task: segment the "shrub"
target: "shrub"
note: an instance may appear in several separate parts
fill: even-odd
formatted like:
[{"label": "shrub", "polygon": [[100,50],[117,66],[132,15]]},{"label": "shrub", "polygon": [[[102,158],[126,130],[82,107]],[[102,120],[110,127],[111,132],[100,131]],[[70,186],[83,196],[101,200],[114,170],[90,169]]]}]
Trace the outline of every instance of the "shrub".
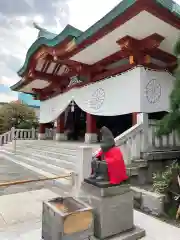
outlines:
[{"label": "shrub", "polygon": [[167,194],[170,189],[169,189],[174,178],[174,175],[175,173],[177,178],[177,172],[179,172],[180,170],[180,166],[177,161],[174,161],[171,165],[166,167],[165,171],[160,172],[156,173],[153,174],[153,190],[158,193],[165,194]]}]

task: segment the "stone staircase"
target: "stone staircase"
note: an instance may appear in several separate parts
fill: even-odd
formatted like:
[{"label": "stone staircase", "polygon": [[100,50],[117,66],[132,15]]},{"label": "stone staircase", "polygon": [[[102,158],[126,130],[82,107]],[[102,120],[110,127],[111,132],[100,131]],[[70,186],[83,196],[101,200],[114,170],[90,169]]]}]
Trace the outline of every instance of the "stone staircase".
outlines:
[{"label": "stone staircase", "polygon": [[[78,148],[86,144],[81,143],[63,142],[50,141],[46,140],[45,141],[41,140],[42,141],[36,140],[16,140],[16,150],[14,153],[13,143],[11,142],[1,146],[0,156],[8,160],[12,161],[41,175],[47,177],[52,177],[71,174],[69,173],[73,172],[77,172],[78,164]],[[63,179],[55,180],[54,183],[65,191],[69,191],[72,185],[72,181],[71,178],[67,178]],[[92,145],[94,150],[98,149],[99,145]]]},{"label": "stone staircase", "polygon": [[[57,176],[66,175],[72,172],[78,172],[79,159],[78,158],[78,151],[79,147],[86,144],[78,142],[58,142],[50,140],[16,140],[16,150],[14,153],[13,144],[11,142],[1,146],[1,156],[20,165],[46,177],[53,177]],[[137,160],[126,166],[129,177],[131,175],[132,183],[137,184],[142,182],[144,178],[141,173],[147,166],[147,162],[143,160]],[[69,191],[72,186],[71,178],[67,178],[65,179],[61,179],[54,181],[55,184],[65,191]],[[99,144],[90,144],[94,152],[99,148]]]}]

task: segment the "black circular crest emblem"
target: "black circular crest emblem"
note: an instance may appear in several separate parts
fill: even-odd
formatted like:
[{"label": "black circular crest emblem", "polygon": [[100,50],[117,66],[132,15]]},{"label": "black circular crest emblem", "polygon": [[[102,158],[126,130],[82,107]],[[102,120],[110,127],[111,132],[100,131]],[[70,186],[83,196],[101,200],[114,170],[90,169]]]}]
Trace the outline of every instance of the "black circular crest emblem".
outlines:
[{"label": "black circular crest emblem", "polygon": [[145,88],[145,95],[149,103],[153,104],[159,101],[159,100],[161,96],[161,85],[155,80],[157,79],[153,79],[149,81]]},{"label": "black circular crest emblem", "polygon": [[100,109],[104,102],[105,98],[105,93],[104,89],[100,88],[98,88],[92,95],[92,96],[89,102],[89,107],[95,110],[96,110]]}]

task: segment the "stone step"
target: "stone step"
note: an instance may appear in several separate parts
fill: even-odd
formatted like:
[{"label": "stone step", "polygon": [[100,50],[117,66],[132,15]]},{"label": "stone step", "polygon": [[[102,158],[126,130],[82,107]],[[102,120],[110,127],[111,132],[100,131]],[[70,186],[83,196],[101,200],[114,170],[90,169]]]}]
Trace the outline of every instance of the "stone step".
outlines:
[{"label": "stone step", "polygon": [[[38,166],[34,166],[34,161],[26,161],[24,157],[22,157],[18,156],[6,151],[1,151],[1,157],[3,157],[8,160],[20,165],[26,168],[43,176],[52,178],[53,177],[65,175],[69,173],[70,172],[65,172],[61,170],[61,174],[59,170],[58,174],[54,174],[49,171],[50,168],[46,168],[42,167]],[[68,192],[72,191],[72,181],[71,177],[67,177],[69,178],[65,178],[53,180],[53,184],[58,187],[64,191]],[[48,170],[46,171],[45,169],[46,169]]]},{"label": "stone step", "polygon": [[[56,166],[72,171],[72,170],[75,171],[76,169],[76,162],[71,161],[71,159],[69,160],[63,160],[61,156],[61,158],[55,158],[51,156],[51,153],[48,154],[50,155],[45,155],[44,152],[40,151],[32,152],[31,150],[23,149],[16,149],[16,154],[18,154],[22,156],[33,157],[31,158],[38,159],[40,161],[45,161],[43,162],[49,163]],[[9,152],[14,153],[12,149],[6,149],[8,148],[4,149],[7,150]]]},{"label": "stone step", "polygon": [[77,150],[77,147],[84,146],[84,145],[86,146],[88,145],[92,147],[92,149],[96,149],[95,150],[99,149],[99,144],[87,144],[80,142],[59,142],[52,140],[51,141],[43,140],[39,141],[41,140],[17,140],[17,145],[20,146],[28,146],[33,148],[38,146],[39,148],[44,147],[48,148],[50,147],[55,148],[58,152],[58,149],[66,149]]},{"label": "stone step", "polygon": [[133,160],[131,164],[128,165],[128,167],[136,167],[143,168],[148,166],[148,162],[146,160],[140,159],[138,160]]},{"label": "stone step", "polygon": [[[36,153],[41,155],[42,156],[50,157],[70,162],[74,163],[75,162],[76,162],[77,155],[77,151],[72,154],[70,151],[65,150],[61,152],[53,151],[48,150],[48,148],[44,148],[40,149],[38,147],[36,148],[27,147],[23,146],[16,146],[16,151],[20,151],[34,154]],[[4,149],[8,151],[13,151],[13,147],[9,145],[5,145],[7,146],[3,146],[3,150]]]},{"label": "stone step", "polygon": [[150,152],[146,152],[142,153],[142,158],[148,161],[157,160],[171,160],[176,159],[180,157],[180,151],[174,150],[158,151],[157,149],[156,151],[152,152],[154,151]]},{"label": "stone step", "polygon": [[[25,156],[30,157],[37,158],[41,161],[43,161],[47,163],[50,163],[57,166],[70,170],[75,170],[76,166],[76,162],[71,159],[67,160],[62,159],[62,157],[55,158],[51,156],[51,153],[47,152],[50,154],[46,154],[42,151],[38,151],[34,152],[28,149],[16,149],[16,154],[20,154],[21,156]],[[11,149],[6,149],[8,148],[4,149],[7,150],[9,152],[13,153],[15,152]]]},{"label": "stone step", "polygon": [[53,146],[55,147],[51,146],[46,146],[32,145],[28,144],[30,145],[21,145],[23,146],[19,145],[21,146],[16,145],[16,147],[21,147],[33,149],[44,150],[44,149],[52,152],[60,153],[64,153],[68,152],[73,155],[74,154],[75,154],[77,150],[77,146],[76,149],[73,149],[69,147],[64,146],[66,147],[60,146],[62,147]]},{"label": "stone step", "polygon": [[7,150],[3,150],[1,151],[8,155],[12,157],[16,160],[18,160],[33,166],[37,168],[42,169],[44,171],[46,171],[55,175],[59,175],[71,173],[68,170],[49,163],[47,163],[43,161],[39,161],[39,158],[23,156],[20,154],[14,154],[11,152],[5,151]]}]

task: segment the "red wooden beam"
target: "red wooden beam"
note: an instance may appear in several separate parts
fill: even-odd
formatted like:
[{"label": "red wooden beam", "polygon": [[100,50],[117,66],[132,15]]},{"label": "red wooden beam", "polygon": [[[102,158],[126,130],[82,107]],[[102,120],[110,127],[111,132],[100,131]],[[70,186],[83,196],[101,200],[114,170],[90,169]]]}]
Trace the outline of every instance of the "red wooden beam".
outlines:
[{"label": "red wooden beam", "polygon": [[[100,71],[104,70],[108,65],[114,63],[123,59],[129,57],[129,54],[124,52],[122,52],[121,50],[111,55],[106,58],[103,59],[96,63],[91,66],[92,70],[97,71],[99,70]],[[146,54],[156,59],[168,64],[177,61],[177,59],[175,56],[168,53],[158,48],[156,49],[150,49],[146,50]]]},{"label": "red wooden beam", "polygon": [[59,82],[65,80],[63,79],[67,79],[71,76],[73,76],[73,73],[70,73],[64,76],[57,76],[59,75],[54,76],[54,75],[43,72],[36,71],[34,72],[34,76],[37,80],[38,79],[46,80],[50,82],[54,82],[58,81]]}]

